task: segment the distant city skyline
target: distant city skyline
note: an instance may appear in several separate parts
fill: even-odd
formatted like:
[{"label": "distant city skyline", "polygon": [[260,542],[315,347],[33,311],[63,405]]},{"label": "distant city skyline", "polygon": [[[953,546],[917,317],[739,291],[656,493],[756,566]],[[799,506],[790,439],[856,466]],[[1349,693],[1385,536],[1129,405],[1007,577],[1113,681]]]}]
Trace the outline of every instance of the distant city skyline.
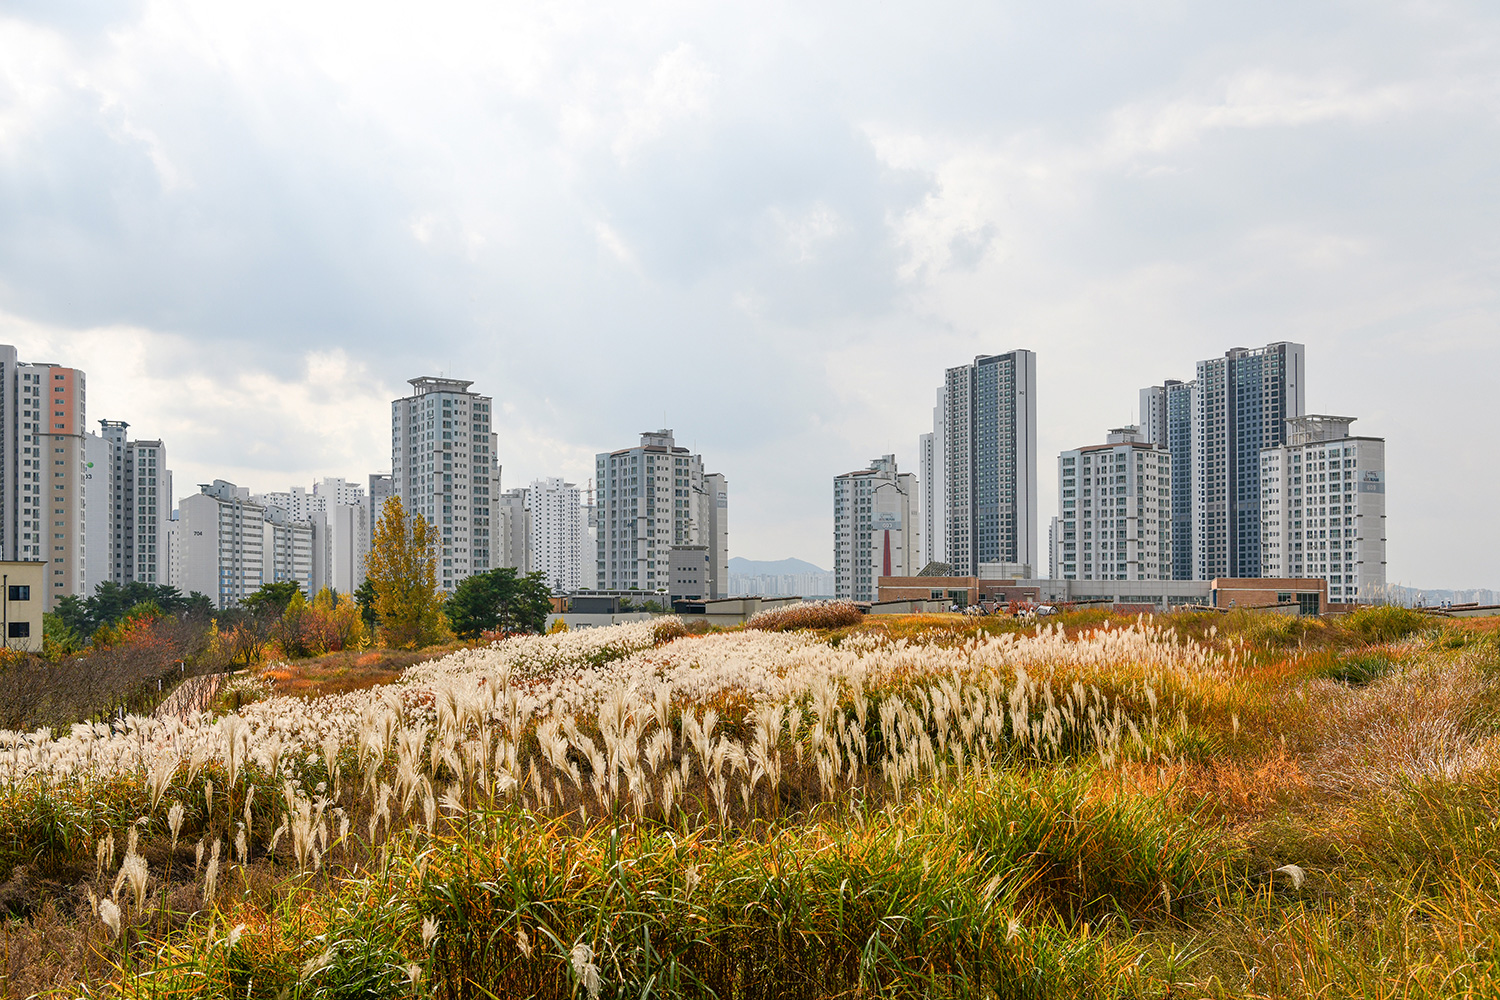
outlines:
[{"label": "distant city skyline", "polygon": [[1360,429],[1387,438],[1390,583],[1455,588],[1500,588],[1500,523],[1479,518],[1455,541],[1451,491],[1500,491],[1500,469],[1485,459],[1494,370],[1500,369],[1500,203],[1491,195],[1500,128],[1493,109],[1500,13],[1493,5],[908,5],[859,19],[850,8],[731,3],[686,16],[648,1],[571,16],[528,16],[504,5],[442,4],[415,17],[366,5],[198,5],[158,0],[150,4],[9,4],[0,16],[0,119],[9,155],[0,162],[0,338],[27,358],[88,372],[88,414],[126,421],[142,439],[164,441],[179,491],[220,478],[261,492],[388,469],[388,406],[417,374],[471,379],[492,399],[504,490],[552,476],[586,487],[596,455],[651,427],[671,426],[734,485],[734,553],[829,562],[828,479],[887,452],[912,471],[945,369],[1022,345],[1037,352],[1038,526],[1050,520],[1057,454],[1141,419],[1137,394],[1228,350],[1286,340],[1305,345],[1319,413],[1358,415]]}]

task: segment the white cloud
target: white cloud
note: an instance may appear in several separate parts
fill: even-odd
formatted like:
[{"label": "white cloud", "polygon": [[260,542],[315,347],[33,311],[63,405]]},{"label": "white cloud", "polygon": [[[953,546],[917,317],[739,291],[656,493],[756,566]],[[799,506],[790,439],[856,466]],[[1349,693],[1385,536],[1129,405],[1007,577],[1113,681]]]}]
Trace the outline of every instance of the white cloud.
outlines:
[{"label": "white cloud", "polygon": [[628,163],[640,147],[660,137],[669,126],[704,114],[708,109],[718,78],[697,56],[689,44],[683,43],[661,57],[645,80],[625,80],[619,85],[624,102],[623,121],[612,148],[622,163]]},{"label": "white cloud", "polygon": [[237,350],[231,365],[214,365],[190,338],[133,327],[108,327],[68,331],[0,313],[0,341],[14,344],[23,360],[73,364],[86,370],[88,419],[92,427],[101,419],[126,420],[138,437],[164,439],[178,498],[194,492],[194,484],[222,477],[257,490],[280,489],[332,474],[356,480],[389,467],[389,402],[394,390],[342,348],[308,350],[288,374],[258,366],[254,351]]},{"label": "white cloud", "polygon": [[[413,375],[460,370],[499,403],[507,484],[555,474],[586,482],[593,456],[667,419],[731,480],[735,551],[827,563],[827,480],[890,450],[908,462],[944,368],[982,353],[1029,345],[1040,354],[1044,512],[1050,505],[1050,456],[1129,418],[1137,390],[1232,346],[1289,337],[1309,344],[1312,406],[1360,415],[1360,430],[1390,438],[1393,578],[1495,586],[1500,526],[1458,551],[1441,530],[1450,476],[1489,419],[1480,377],[1500,363],[1500,210],[1490,192],[1500,148],[1500,31],[1494,11],[1460,5],[1086,5],[1081,9],[944,3],[885,12],[760,2],[690,10],[673,3],[548,5],[344,3],[197,4],[152,0],[130,8],[38,4],[0,20],[0,338],[89,372],[90,410],[166,438],[182,484],[219,475],[261,488],[386,466],[389,401]],[[1481,465],[1471,482],[1481,494],[1500,485]],[[1424,433],[1435,418],[1459,433]]]}]

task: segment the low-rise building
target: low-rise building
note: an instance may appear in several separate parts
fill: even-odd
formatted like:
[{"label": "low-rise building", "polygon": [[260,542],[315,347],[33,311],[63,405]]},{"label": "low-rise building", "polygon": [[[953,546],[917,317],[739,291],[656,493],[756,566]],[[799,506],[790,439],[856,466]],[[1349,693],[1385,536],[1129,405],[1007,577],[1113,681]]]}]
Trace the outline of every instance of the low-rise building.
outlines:
[{"label": "low-rise building", "polygon": [[712,599],[710,575],[710,562],[709,545],[682,545],[672,547],[669,554],[669,595],[672,600],[691,600],[695,601]]},{"label": "low-rise building", "polygon": [[40,560],[32,561],[0,561],[0,641],[6,649],[18,649],[30,652],[40,652],[43,644],[43,616],[49,563]]},{"label": "low-rise building", "polygon": [[1207,581],[1159,579],[1123,581],[1013,578],[980,577],[946,577],[924,576],[880,579],[878,602],[939,601],[961,608],[979,605],[1031,604],[1112,608],[1118,611],[1163,613],[1188,607],[1253,610],[1303,614],[1325,614],[1331,609],[1326,581],[1311,579],[1224,578]]}]

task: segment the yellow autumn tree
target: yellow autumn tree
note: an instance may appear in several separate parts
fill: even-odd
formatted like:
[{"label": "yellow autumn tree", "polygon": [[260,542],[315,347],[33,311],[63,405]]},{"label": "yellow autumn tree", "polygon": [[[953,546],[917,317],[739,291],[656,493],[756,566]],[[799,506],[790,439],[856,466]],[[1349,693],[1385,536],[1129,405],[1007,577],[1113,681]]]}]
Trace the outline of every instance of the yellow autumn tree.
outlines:
[{"label": "yellow autumn tree", "polygon": [[393,495],[385,502],[375,530],[372,547],[367,563],[367,576],[375,592],[374,604],[383,644],[395,648],[417,648],[440,641],[445,631],[436,579],[436,556],[434,530],[421,515],[407,516],[400,498]]}]

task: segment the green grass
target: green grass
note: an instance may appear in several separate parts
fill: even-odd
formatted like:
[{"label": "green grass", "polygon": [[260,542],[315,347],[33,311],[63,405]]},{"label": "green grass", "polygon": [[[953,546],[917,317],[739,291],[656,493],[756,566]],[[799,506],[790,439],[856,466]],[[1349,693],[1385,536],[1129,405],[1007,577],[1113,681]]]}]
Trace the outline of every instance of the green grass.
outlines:
[{"label": "green grass", "polygon": [[[1486,629],[1375,608],[1328,623],[1252,615],[1184,616],[1170,623],[1233,661],[1211,684],[1189,676],[1164,679],[1146,697],[1141,664],[1116,662],[1088,679],[1108,703],[1142,723],[1155,712],[1162,724],[1102,757],[1091,737],[1052,755],[1021,754],[1001,739],[991,763],[908,782],[899,798],[871,785],[817,805],[788,791],[808,775],[787,774],[780,804],[740,812],[723,828],[700,802],[660,819],[550,817],[477,802],[430,834],[410,825],[365,844],[358,814],[348,841],[325,850],[319,871],[296,872],[285,837],[275,853],[224,865],[214,898],[204,898],[190,847],[200,836],[229,836],[251,783],[257,788],[253,830],[260,844],[287,818],[276,787],[252,766],[234,792],[217,764],[173,788],[154,814],[141,780],[0,788],[0,883],[24,886],[33,900],[7,920],[0,994],[233,998],[476,997],[857,997],[1500,997],[1500,648]],[[107,895],[113,872],[94,878],[97,838],[111,831],[123,853],[126,828],[143,816],[138,832],[154,878],[141,911],[126,905],[126,933],[117,941],[90,912],[83,890]],[[891,638],[959,645],[1000,625],[930,616],[827,631],[826,641],[876,629]],[[872,754],[882,753],[880,700],[912,693],[900,685],[868,694],[866,733]],[[1331,785],[1318,770],[1350,747],[1367,770]],[[164,811],[175,800],[187,807],[179,852],[169,860]],[[1062,622],[1069,631],[1126,624],[1089,611]],[[296,775],[309,788],[331,777],[321,760],[308,760]],[[356,759],[344,760],[345,805],[353,809]],[[721,730],[745,738],[751,724],[736,715]],[[219,788],[211,815],[202,806],[206,779]],[[1427,719],[1448,720],[1426,744]]]}]

